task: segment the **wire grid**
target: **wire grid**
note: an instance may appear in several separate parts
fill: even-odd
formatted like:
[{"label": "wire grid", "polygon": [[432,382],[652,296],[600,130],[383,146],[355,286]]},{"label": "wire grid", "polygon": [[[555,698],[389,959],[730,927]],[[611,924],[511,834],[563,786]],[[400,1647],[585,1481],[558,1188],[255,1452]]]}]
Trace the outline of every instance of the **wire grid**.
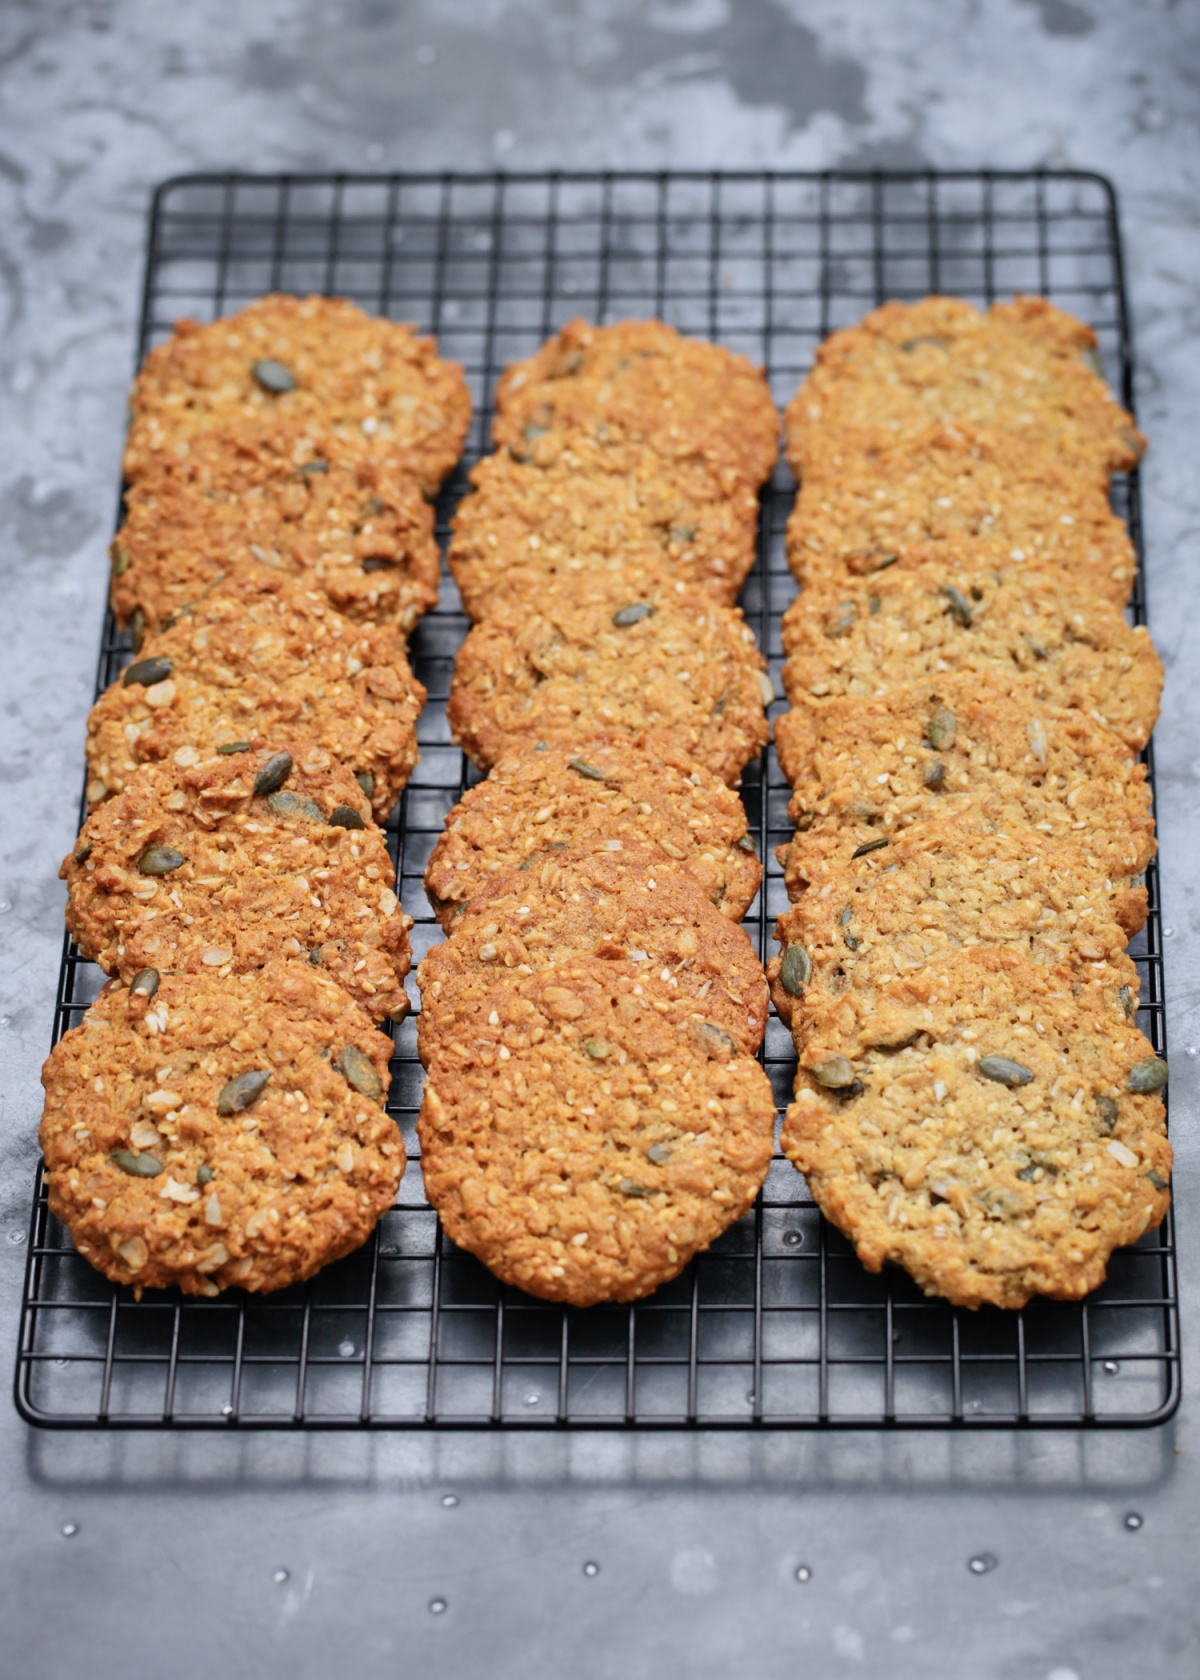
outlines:
[{"label": "wire grid", "polygon": [[[1035,1303],[1021,1313],[962,1312],[923,1297],[901,1271],[866,1274],[846,1241],[820,1218],[799,1175],[777,1154],[758,1205],[677,1280],[636,1305],[568,1311],[509,1290],[444,1238],[423,1196],[414,1127],[422,1083],[412,1019],[398,1028],[390,1102],[411,1159],[397,1202],[367,1246],[306,1284],[265,1299],[234,1292],[213,1302],[156,1291],[138,1303],[82,1262],[36,1190],[17,1374],[17,1406],[30,1422],[80,1427],[731,1427],[1151,1424],[1171,1415],[1180,1395],[1172,1224],[1113,1257],[1107,1283],[1084,1304]],[[477,409],[469,450],[439,506],[440,533],[486,440],[492,392],[499,372],[576,314],[598,321],[654,315],[764,362],[778,403],[789,400],[823,336],[884,300],[943,290],[982,304],[1017,291],[1043,292],[1096,327],[1110,379],[1130,404],[1132,366],[1114,193],[1103,178],[1079,173],[866,174],[605,174],[346,176],[194,176],[165,183],[152,203],[140,351],[163,339],[181,314],[209,321],[271,290],[335,293],[438,334],[443,352],[465,364]],[[430,696],[419,726],[422,757],[389,832],[418,958],[438,936],[420,878],[447,811],[476,776],[450,742],[443,703],[466,621],[448,577],[440,606],[413,635],[413,663]],[[781,541],[794,486],[784,466],[764,494],[759,555],[742,601],[777,673],[780,613],[795,593]],[[773,847],[790,836],[787,786],[771,753],[747,770],[743,793],[767,874],[746,926],[765,956],[785,894]],[[1150,869],[1150,919],[1134,950],[1142,981],[1141,1025],[1165,1052],[1158,878]],[[77,1021],[103,979],[66,944],[54,1033]],[[781,1107],[789,1098],[795,1061],[788,1032],[772,1017],[763,1056]],[[108,618],[98,684],[110,682],[129,654]],[[1137,482],[1113,487],[1141,550]],[[1145,616],[1140,575],[1131,612]]]}]

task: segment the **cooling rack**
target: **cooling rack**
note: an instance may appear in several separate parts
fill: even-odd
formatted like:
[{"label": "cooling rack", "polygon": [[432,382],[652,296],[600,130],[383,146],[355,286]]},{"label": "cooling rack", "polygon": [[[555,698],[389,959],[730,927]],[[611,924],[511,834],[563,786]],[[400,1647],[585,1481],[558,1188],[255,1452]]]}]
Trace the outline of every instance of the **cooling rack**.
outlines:
[{"label": "cooling rack", "polygon": [[[411,1159],[398,1199],[368,1246],[305,1284],[268,1298],[232,1293],[212,1301],[153,1291],[138,1303],[79,1260],[36,1184],[16,1377],[17,1408],[31,1423],[76,1428],[727,1428],[1137,1425],[1163,1421],[1179,1401],[1178,1323],[1172,1222],[1113,1258],[1107,1283],[1083,1304],[1036,1303],[1019,1313],[963,1312],[924,1298],[899,1270],[866,1274],[845,1240],[822,1221],[797,1173],[778,1155],[757,1206],[677,1280],[636,1305],[564,1310],[506,1288],[444,1238],[423,1196],[414,1127],[422,1083],[412,1019],[398,1028],[390,1103]],[[152,200],[139,349],[142,355],[183,315],[209,321],[271,290],[334,293],[437,334],[444,352],[465,364],[477,410],[467,454],[439,505],[440,534],[485,441],[497,375],[567,320],[656,316],[764,362],[778,403],[790,399],[821,338],[884,300],[947,291],[981,304],[1020,291],[1043,293],[1096,327],[1109,379],[1131,406],[1132,357],[1115,194],[1098,175],[1053,172],[194,175],[162,184]],[[444,700],[466,621],[448,577],[440,606],[413,635],[413,666],[430,693],[419,727],[422,758],[388,832],[418,958],[437,936],[420,878],[445,814],[475,776],[448,737]],[[777,673],[780,614],[795,592],[781,542],[794,487],[783,465],[764,493],[759,556],[741,601]],[[785,895],[772,848],[789,837],[786,785],[770,752],[747,771],[743,793],[767,874],[746,926],[764,954]],[[1133,951],[1143,984],[1139,1023],[1165,1053],[1158,877],[1150,867],[1150,918]],[[65,944],[54,1036],[78,1020],[104,978]],[[763,1056],[782,1107],[795,1067],[788,1032],[772,1017]],[[110,616],[105,626],[97,685],[109,683],[130,655]],[[1142,551],[1136,476],[1116,482],[1113,497]],[[1131,612],[1142,623],[1145,596],[1140,572]]]}]

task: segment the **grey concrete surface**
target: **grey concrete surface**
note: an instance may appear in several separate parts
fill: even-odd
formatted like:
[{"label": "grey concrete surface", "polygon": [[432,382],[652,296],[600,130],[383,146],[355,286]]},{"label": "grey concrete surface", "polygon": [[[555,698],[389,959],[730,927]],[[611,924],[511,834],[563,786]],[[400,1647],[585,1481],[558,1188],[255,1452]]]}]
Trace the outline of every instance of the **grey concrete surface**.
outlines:
[{"label": "grey concrete surface", "polygon": [[[1154,443],[1145,472],[1151,623],[1169,671],[1158,749],[1186,1366],[1184,1402],[1174,1426],[1131,1435],[697,1437],[648,1447],[634,1438],[53,1437],[28,1431],[0,1402],[0,1675],[5,1680],[213,1675],[578,1677],[871,1676],[873,1680],[1188,1680],[1200,1670],[1196,1593],[1200,1534],[1200,1267],[1197,1109],[1200,1031],[1200,900],[1193,874],[1200,760],[1197,436],[1200,432],[1200,6],[1153,0],[433,0],[190,0],[7,0],[0,8],[0,574],[4,579],[0,775],[0,1349],[10,1362],[63,902],[55,864],[69,844],[102,600],[149,188],[161,176],[201,168],[613,165],[1070,164],[1109,172],[1122,195],[1140,363],[1140,413]],[[977,1577],[967,1560],[985,1551],[999,1563]]]}]

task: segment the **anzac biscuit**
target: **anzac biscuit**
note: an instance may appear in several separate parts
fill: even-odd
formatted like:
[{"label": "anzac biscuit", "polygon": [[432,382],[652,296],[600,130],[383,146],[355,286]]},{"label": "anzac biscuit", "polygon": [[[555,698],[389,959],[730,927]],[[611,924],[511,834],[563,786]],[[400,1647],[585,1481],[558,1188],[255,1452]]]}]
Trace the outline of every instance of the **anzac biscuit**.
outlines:
[{"label": "anzac biscuit", "polygon": [[787,457],[802,480],[840,433],[871,431],[884,438],[899,438],[924,430],[930,423],[971,425],[1013,433],[1099,475],[1132,468],[1143,455],[1146,442],[1101,376],[1093,330],[1039,297],[1019,296],[1010,304],[993,304],[986,314],[955,298],[932,296],[911,304],[887,303],[854,326],[834,333],[818,348],[816,364],[786,412]]},{"label": "anzac biscuit", "polygon": [[539,593],[507,602],[470,631],[458,654],[447,708],[453,737],[485,769],[505,753],[543,741],[579,743],[587,733],[618,731],[653,751],[663,746],[691,757],[733,785],[769,736],[763,706],[771,692],[764,661],[740,612],[715,601],[704,591],[649,574],[632,590],[601,581],[566,595]]},{"label": "anzac biscuit", "polygon": [[791,570],[805,584],[938,560],[1013,573],[1035,566],[1068,573],[1075,588],[1122,606],[1128,600],[1136,569],[1136,554],[1123,521],[1111,509],[1106,480],[1042,445],[1012,434],[962,424],[930,427],[886,439],[849,432],[824,439],[820,456],[810,463],[787,526],[786,551]]},{"label": "anzac biscuit", "polygon": [[497,447],[525,451],[547,433],[580,433],[605,441],[645,444],[668,463],[699,459],[755,490],[772,473],[778,450],[779,420],[763,372],[742,356],[709,342],[684,336],[660,321],[626,321],[600,328],[575,319],[527,360],[510,365],[497,385],[493,438]]},{"label": "anzac biscuit", "polygon": [[982,834],[958,822],[943,819],[904,828],[888,846],[854,858],[813,855],[808,889],[778,920],[775,935],[781,949],[766,968],[778,1014],[801,1033],[808,1006],[818,1010],[847,990],[879,991],[894,979],[905,979],[960,948],[985,945],[1010,949],[1039,965],[1072,966],[1094,976],[1105,969],[1133,1015],[1138,988],[1136,971],[1125,953],[1126,936],[1113,914],[1111,895],[1078,847],[1023,826]]},{"label": "anzac biscuit", "polygon": [[754,1054],[762,1042],[767,1016],[767,990],[762,966],[745,932],[720,914],[693,878],[653,853],[632,849],[619,852],[554,852],[543,857],[524,875],[503,877],[472,900],[444,943],[433,947],[422,962],[419,977],[423,1006],[418,1025],[418,1046],[427,1064],[456,1030],[456,1005],[478,985],[497,986],[510,976],[536,972],[575,957],[597,957],[622,966],[634,981],[655,975],[666,989],[687,1001],[703,1030],[729,1040],[744,1054]]},{"label": "anzac biscuit", "polygon": [[795,1101],[788,1111],[781,1142],[825,1215],[851,1238],[865,1267],[876,1272],[889,1259],[905,1267],[925,1291],[964,1306],[1020,1307],[1035,1294],[1076,1300],[1102,1282],[1110,1253],[1160,1223],[1167,1209],[1171,1157],[1160,1094],[1167,1068],[1114,1000],[1070,970],[1040,968],[1008,952],[978,950],[961,953],[891,987],[886,997],[849,991],[826,1027],[814,1028],[802,1056]]},{"label": "anzac biscuit", "polygon": [[393,1200],[406,1162],[400,1133],[382,1109],[391,1044],[338,985],[305,963],[280,960],[245,975],[162,975],[153,989],[113,982],[56,1046],[43,1070],[46,1101],[40,1129],[51,1211],[68,1227],[78,1252],[116,1283],[213,1296],[228,1286],[263,1292],[284,1288],[362,1245]]},{"label": "anzac biscuit", "polygon": [[467,901],[499,877],[528,870],[544,855],[569,848],[619,851],[632,846],[649,850],[693,876],[724,916],[740,922],[758,890],[761,872],[740,799],[724,783],[683,754],[666,749],[644,754],[617,736],[593,736],[582,742],[531,747],[501,758],[484,781],[469,790],[449,814],[425,872],[425,886],[441,925],[448,928]]},{"label": "anzac biscuit", "polygon": [[383,836],[371,819],[369,802],[353,776],[319,747],[275,742],[272,746],[208,758],[193,766],[148,763],[132,775],[121,793],[95,809],[59,873],[70,885],[66,923],[83,954],[128,982],[145,969],[224,975],[260,968],[274,956],[300,956],[333,976],[377,1020],[403,1018],[409,1005],[402,983],[410,965],[409,926],[392,889],[395,873]]},{"label": "anzac biscuit", "polygon": [[753,1057],[730,1054],[724,1036],[696,1031],[688,1004],[656,977],[635,982],[609,962],[583,959],[513,980],[494,996],[482,984],[469,1011],[461,1005],[461,1036],[442,1045],[428,1075],[418,1125],[425,1191],[451,1241],[481,1258],[502,1280],[537,1295],[577,1305],[637,1299],[671,1278],[750,1208],[767,1172],[772,1152],[774,1103],[768,1078]]},{"label": "anzac biscuit", "polygon": [[241,740],[253,747],[306,739],[358,774],[378,818],[385,819],[418,759],[414,724],[426,694],[408,666],[402,634],[394,625],[358,626],[332,610],[324,593],[259,566],[222,581],[169,628],[146,639],[138,658],[96,702],[87,724],[88,800],[92,804],[121,791],[139,763],[169,759],[186,768]]},{"label": "anzac biscuit", "polygon": [[607,449],[585,437],[571,435],[550,462],[518,460],[504,450],[481,461],[471,473],[472,491],[456,508],[448,562],[468,613],[478,620],[516,587],[528,592],[532,584],[562,589],[600,574],[629,580],[648,570],[666,572],[707,588],[720,600],[733,602],[755,558],[758,506],[753,490],[743,485],[723,486],[703,462],[665,463],[643,448]]},{"label": "anzac biscuit", "polygon": [[1146,745],[1158,714],[1163,669],[1146,629],[1130,627],[1119,609],[1046,570],[1003,574],[938,560],[909,570],[888,570],[868,579],[849,578],[805,588],[783,617],[784,686],[790,697],[870,696],[905,681],[936,681],[942,673],[991,673],[998,678],[1017,673],[1032,684],[1040,700],[1085,711],[1137,751]]},{"label": "anzac biscuit", "polygon": [[471,404],[462,368],[438,356],[434,339],[420,337],[410,326],[371,316],[343,299],[272,294],[237,313],[206,325],[187,319],[177,321],[173,337],[149,352],[130,394],[132,417],[124,458],[125,479],[136,482],[162,460],[183,457],[197,438],[247,420],[271,432],[281,421],[308,426],[337,440],[341,458],[364,455],[413,477],[432,496],[460,455],[470,422]]},{"label": "anzac biscuit", "polygon": [[433,511],[411,479],[384,462],[339,459],[333,442],[294,426],[265,431],[244,423],[221,433],[198,435],[184,458],[167,462],[137,481],[127,492],[125,521],[112,545],[112,607],[120,625],[134,623],[138,634],[159,629],[221,577],[258,561],[322,587],[337,610],[358,621],[395,623],[406,633],[436,601],[440,560],[433,532]]},{"label": "anzac biscuit", "polygon": [[1136,931],[1146,917],[1146,889],[1136,882],[1156,850],[1145,766],[1132,761],[1124,745],[1083,713],[1045,705],[1015,686],[1001,686],[978,674],[898,687],[881,696],[824,702],[801,699],[776,725],[776,746],[784,772],[795,788],[789,812],[798,829],[791,845],[781,849],[789,895],[798,898],[821,858],[846,858],[868,846],[880,850],[909,825],[945,816],[985,834],[1026,823],[1052,842],[1073,842],[1112,889],[1114,912],[1127,931]]}]

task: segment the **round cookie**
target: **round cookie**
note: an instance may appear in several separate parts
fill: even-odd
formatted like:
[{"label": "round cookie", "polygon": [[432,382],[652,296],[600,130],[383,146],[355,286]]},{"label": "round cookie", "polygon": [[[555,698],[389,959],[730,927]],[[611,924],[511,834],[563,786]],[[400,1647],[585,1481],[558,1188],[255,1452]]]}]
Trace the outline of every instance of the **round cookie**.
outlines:
[{"label": "round cookie", "polygon": [[482,990],[470,1010],[462,1007],[459,1035],[441,1046],[427,1078],[418,1124],[425,1191],[451,1241],[481,1258],[500,1279],[539,1296],[579,1305],[639,1299],[673,1276],[749,1209],[769,1169],[775,1106],[768,1079],[755,1059],[729,1055],[723,1036],[698,1030],[685,1005],[657,978],[638,983],[602,959],[582,959],[514,980],[494,997]]},{"label": "round cookie", "polygon": [[402,1019],[409,1007],[402,980],[410,968],[409,919],[400,910],[393,888],[395,870],[364,793],[352,775],[318,747],[275,742],[272,746],[212,757],[195,765],[147,764],[133,774],[122,792],[95,809],[59,872],[70,888],[66,924],[83,954],[128,982],[145,969],[225,976],[261,967],[274,956],[297,956],[330,973],[375,1021]]},{"label": "round cookie", "polygon": [[912,304],[887,303],[854,326],[833,333],[818,348],[815,366],[786,411],[787,457],[801,479],[845,433],[870,431],[889,439],[921,433],[931,422],[972,425],[1012,433],[1076,462],[1095,477],[1133,467],[1144,453],[1145,441],[1099,372],[1094,331],[1039,297],[1017,296],[1011,304],[993,304],[985,314],[960,299],[932,295]]},{"label": "round cookie", "polygon": [[418,1045],[427,1064],[448,1035],[457,1031],[454,1012],[461,997],[503,983],[508,976],[540,971],[574,957],[596,957],[622,966],[634,980],[650,976],[691,1005],[692,1013],[735,1043],[742,1053],[754,1054],[762,1043],[769,1001],[762,966],[745,932],[720,914],[693,878],[655,854],[631,848],[620,852],[552,852],[537,861],[525,875],[503,877],[471,901],[445,941],[432,947],[419,968],[423,1010],[418,1022]]},{"label": "round cookie", "polygon": [[544,854],[572,848],[620,851],[631,846],[649,850],[691,874],[724,916],[737,923],[746,914],[759,886],[762,872],[740,798],[719,779],[683,754],[664,748],[649,754],[612,735],[519,750],[498,760],[486,779],[467,791],[448,816],[425,871],[425,888],[441,925],[448,928],[467,901],[500,876],[528,870]]},{"label": "round cookie", "polygon": [[771,691],[764,661],[740,612],[714,601],[705,591],[649,574],[631,589],[600,580],[569,595],[540,591],[505,603],[470,631],[457,656],[448,705],[452,734],[479,766],[487,768],[505,753],[544,741],[579,741],[589,733],[619,731],[652,753],[661,747],[690,756],[726,781],[736,784],[747,761],[760,751],[769,734],[763,707]]},{"label": "round cookie", "polygon": [[625,321],[599,328],[575,319],[529,358],[508,367],[496,389],[493,437],[497,447],[522,451],[548,432],[582,434],[649,446],[668,463],[697,458],[755,490],[772,473],[778,450],[779,420],[763,372],[742,356],[710,342],[684,336],[660,321]]},{"label": "round cookie", "polygon": [[91,805],[122,790],[138,764],[169,759],[186,768],[239,740],[257,748],[281,740],[309,740],[359,775],[378,819],[386,818],[418,758],[414,725],[426,693],[409,668],[402,631],[392,625],[358,626],[334,611],[322,592],[259,565],[225,579],[169,628],[146,639],[137,659],[95,703],[87,723],[88,798]]},{"label": "round cookie", "polygon": [[827,1024],[812,1023],[782,1135],[783,1150],[802,1172],[821,1211],[849,1236],[869,1271],[891,1260],[905,1267],[927,1293],[973,1308],[985,1303],[1017,1309],[1036,1294],[1077,1300],[1102,1282],[1110,1253],[1160,1223],[1167,1209],[1171,1156],[1160,1089],[1167,1067],[1101,986],[1082,982],[1075,970],[1038,967],[1008,952],[966,951],[890,987],[884,996],[848,991]]},{"label": "round cookie", "polygon": [[894,687],[886,695],[821,701],[803,697],[775,724],[776,749],[785,774],[795,788],[789,811],[798,833],[780,852],[790,897],[799,897],[822,857],[851,860],[863,848],[882,849],[908,825],[947,816],[982,834],[1028,824],[1052,842],[1075,843],[1093,870],[1112,887],[1114,913],[1126,931],[1134,932],[1146,919],[1146,891],[1138,880],[1156,849],[1146,766],[1134,762],[1124,744],[1081,712],[1044,705],[1016,679],[1003,683],[983,674]]},{"label": "round cookie", "polygon": [[114,981],[56,1046],[42,1071],[46,1097],[40,1131],[51,1211],[68,1227],[78,1252],[116,1283],[212,1296],[232,1285],[259,1292],[284,1288],[363,1244],[393,1200],[406,1160],[396,1123],[382,1110],[391,1044],[334,981],[304,963],[280,959],[245,975],[162,975],[152,995]]},{"label": "round cookie", "polygon": [[339,612],[363,622],[393,622],[406,633],[436,601],[440,560],[433,532],[433,511],[413,481],[387,462],[340,457],[336,442],[294,425],[265,430],[243,422],[218,434],[200,434],[182,459],[166,461],[128,488],[124,523],[111,546],[112,572],[111,604],[120,625],[134,624],[135,637],[160,628],[223,576],[259,561],[322,588]]},{"label": "round cookie", "polygon": [[998,574],[986,568],[935,561],[908,569],[890,569],[867,579],[850,577],[806,587],[783,615],[784,687],[791,698],[807,693],[821,699],[879,694],[900,682],[938,681],[943,673],[1019,673],[1030,682],[1039,700],[1085,711],[1136,751],[1145,746],[1158,715],[1164,670],[1145,627],[1132,628],[1116,606],[1068,583],[1056,572],[1027,569]]},{"label": "round cookie", "polygon": [[173,337],[150,351],[132,387],[130,428],[124,456],[124,476],[132,483],[163,459],[184,456],[197,437],[246,420],[269,430],[282,421],[308,425],[337,439],[343,453],[369,456],[413,477],[431,497],[460,455],[471,419],[470,397],[461,367],[438,356],[434,339],[418,336],[412,327],[370,315],[343,299],[269,294],[234,315],[203,325],[187,318],[177,321]]}]

